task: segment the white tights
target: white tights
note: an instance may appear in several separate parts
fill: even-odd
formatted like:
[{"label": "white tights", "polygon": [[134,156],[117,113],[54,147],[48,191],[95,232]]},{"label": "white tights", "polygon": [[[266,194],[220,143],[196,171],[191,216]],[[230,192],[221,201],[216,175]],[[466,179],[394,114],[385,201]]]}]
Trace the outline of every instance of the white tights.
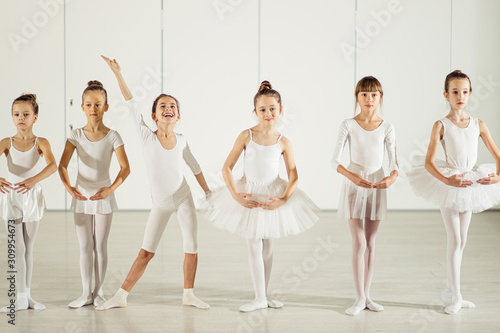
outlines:
[{"label": "white tights", "polygon": [[450,293],[460,295],[460,271],[463,252],[466,244],[467,234],[471,219],[472,211],[461,212],[454,210],[441,207],[440,209],[447,235],[447,288],[452,292]]},{"label": "white tights", "polygon": [[112,218],[113,213],[107,214],[98,214],[94,215],[79,213],[75,213],[74,216],[76,231],[80,247],[80,266],[83,290],[82,297],[87,298],[91,296],[91,281],[93,270],[94,270],[95,283],[93,292],[95,296],[103,296],[103,284],[106,273],[108,260],[107,249],[107,242],[111,226]]},{"label": "white tights", "polygon": [[259,302],[267,302],[267,289],[272,267],[273,255],[273,239],[247,239],[248,256],[249,260],[250,271],[254,288],[255,296],[255,300]]}]

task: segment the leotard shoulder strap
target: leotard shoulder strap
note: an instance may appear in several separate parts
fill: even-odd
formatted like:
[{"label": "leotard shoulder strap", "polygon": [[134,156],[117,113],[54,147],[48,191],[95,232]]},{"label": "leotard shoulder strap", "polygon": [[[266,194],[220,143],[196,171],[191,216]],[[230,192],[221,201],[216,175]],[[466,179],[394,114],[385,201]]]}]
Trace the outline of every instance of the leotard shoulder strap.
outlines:
[{"label": "leotard shoulder strap", "polygon": [[248,129],[250,136],[250,141],[253,141],[252,132],[252,130],[250,129]]}]

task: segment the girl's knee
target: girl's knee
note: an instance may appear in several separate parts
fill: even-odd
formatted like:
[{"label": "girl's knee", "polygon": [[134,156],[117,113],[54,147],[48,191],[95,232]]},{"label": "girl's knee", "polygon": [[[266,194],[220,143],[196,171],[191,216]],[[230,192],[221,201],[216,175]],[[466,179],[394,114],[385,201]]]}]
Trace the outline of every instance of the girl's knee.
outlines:
[{"label": "girl's knee", "polygon": [[143,249],[141,249],[138,255],[138,258],[141,260],[149,262],[153,257],[154,257],[155,253],[147,251]]}]

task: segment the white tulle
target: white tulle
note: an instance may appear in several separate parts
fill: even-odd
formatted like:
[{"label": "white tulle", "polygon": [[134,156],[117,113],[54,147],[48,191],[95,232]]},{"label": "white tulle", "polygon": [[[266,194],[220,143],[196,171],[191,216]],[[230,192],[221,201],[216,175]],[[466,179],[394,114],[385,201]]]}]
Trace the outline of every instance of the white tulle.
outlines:
[{"label": "white tulle", "polygon": [[[385,220],[387,215],[387,208],[386,189],[379,189],[365,188],[358,186],[345,177],[341,188],[340,199],[338,209],[338,217],[344,219],[358,219]],[[366,170],[361,166],[351,163],[347,169],[360,175],[366,180],[372,183],[376,183],[382,180],[385,176],[383,169],[374,170]]]},{"label": "white tulle", "polygon": [[[213,191],[209,197],[206,209],[206,216],[217,228],[238,234],[245,238],[267,239],[272,238],[280,238],[301,233],[312,227],[318,219],[317,213],[319,209],[303,191],[296,189],[293,194],[284,205],[275,210],[265,210],[261,208],[247,209],[233,199],[228,189],[224,186]],[[267,197],[281,197],[288,183],[279,177],[268,184],[257,184],[248,182],[244,177],[235,183],[238,193],[253,193],[252,199],[259,202],[267,201]]]},{"label": "white tulle", "polygon": [[[96,200],[82,200],[72,199],[71,208],[75,213],[81,213],[94,215],[97,214],[108,214],[118,209],[117,203],[113,192],[106,199]],[[85,183],[78,179],[75,186],[80,192],[85,197],[89,198],[95,194],[100,189],[104,187],[108,187],[112,184],[109,179],[104,181],[92,183],[92,184]]]},{"label": "white tulle", "polygon": [[39,221],[42,219],[46,206],[41,185],[37,183],[31,190],[24,194],[18,193],[12,189],[7,193],[0,193],[0,201],[1,217],[5,220],[19,219],[22,218],[24,222],[32,222]]},{"label": "white tulle", "polygon": [[481,178],[488,177],[489,174],[496,173],[496,166],[493,164],[484,164],[478,165],[469,170],[465,169],[459,169],[448,166],[445,161],[437,160],[434,162],[440,171],[446,178],[458,174],[463,174],[463,179],[471,180],[473,184],[465,188],[461,188],[447,185],[440,181],[429,173],[425,168],[425,156],[416,156],[413,161],[412,169],[406,174],[413,191],[419,196],[435,204],[440,207],[456,210],[460,212],[470,211],[477,213],[492,207],[500,203],[500,183],[485,185],[478,184],[476,181]]}]

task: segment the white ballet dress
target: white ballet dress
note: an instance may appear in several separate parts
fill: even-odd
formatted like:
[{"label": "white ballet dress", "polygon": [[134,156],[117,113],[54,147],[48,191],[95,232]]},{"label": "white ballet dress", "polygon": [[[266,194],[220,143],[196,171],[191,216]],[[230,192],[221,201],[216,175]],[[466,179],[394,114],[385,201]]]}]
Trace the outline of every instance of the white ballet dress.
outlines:
[{"label": "white ballet dress", "polygon": [[[285,204],[274,210],[265,210],[261,207],[250,209],[244,207],[231,197],[229,189],[225,186],[213,191],[208,200],[209,206],[206,216],[216,227],[242,236],[248,239],[259,239],[280,238],[301,233],[312,227],[318,219],[317,213],[319,209],[305,193],[297,188]],[[259,202],[266,202],[268,197],[281,197],[289,183],[278,176],[282,152],[279,143],[280,137],[274,145],[265,146],[255,143],[252,138],[252,133],[249,128],[250,140],[244,152],[244,176],[234,184],[239,193],[250,193],[254,195],[249,199]]]},{"label": "white ballet dress", "polygon": [[[5,221],[22,218],[22,222],[36,222],[42,219],[46,206],[42,190],[41,184],[37,183],[33,188],[26,193],[22,194],[12,190],[7,193],[0,193],[0,202],[1,216]],[[7,155],[8,174],[7,179],[13,185],[36,175],[42,171],[44,167],[43,161],[37,148],[37,144],[38,138],[35,139],[35,143],[33,147],[27,151],[23,152],[16,149],[13,144],[11,139],[11,146]]]},{"label": "white ballet dress", "polygon": [[[104,138],[95,142],[89,140],[85,135],[83,128],[72,130],[67,140],[76,147],[78,162],[78,173],[75,186],[85,197],[89,198],[95,194],[98,190],[104,187],[109,187],[112,183],[110,179],[109,170],[113,153],[113,151],[124,144],[118,132],[110,130]],[[98,200],[82,200],[72,199],[71,209],[76,213],[93,214],[107,214],[111,213],[118,208],[114,193],[111,193],[107,198]]]},{"label": "white ballet dress", "polygon": [[407,174],[408,180],[414,192],[419,196],[434,203],[440,207],[456,210],[460,212],[471,211],[476,214],[500,203],[500,183],[485,185],[475,183],[478,179],[486,177],[492,173],[496,173],[496,164],[486,164],[476,165],[477,158],[478,142],[480,135],[479,122],[477,118],[471,117],[467,127],[461,128],[452,123],[447,117],[440,120],[443,126],[443,135],[441,142],[447,161],[436,159],[435,163],[439,170],[446,178],[458,174],[463,174],[463,179],[472,180],[472,186],[461,188],[448,185],[442,182],[430,174],[425,168],[425,156],[415,156],[412,162],[412,168]]},{"label": "white ballet dress", "polygon": [[[341,124],[331,163],[335,171],[341,163],[341,158],[346,142],[349,142],[350,163],[346,170],[359,174],[366,180],[373,183],[381,181],[386,175],[383,169],[384,154],[387,152],[389,173],[398,169],[395,139],[395,130],[393,124],[383,121],[375,130],[369,131],[362,128],[354,118],[344,120]],[[343,219],[358,219],[385,220],[387,215],[387,208],[386,189],[364,188],[356,185],[345,176],[341,189],[338,211],[338,216]]]}]

